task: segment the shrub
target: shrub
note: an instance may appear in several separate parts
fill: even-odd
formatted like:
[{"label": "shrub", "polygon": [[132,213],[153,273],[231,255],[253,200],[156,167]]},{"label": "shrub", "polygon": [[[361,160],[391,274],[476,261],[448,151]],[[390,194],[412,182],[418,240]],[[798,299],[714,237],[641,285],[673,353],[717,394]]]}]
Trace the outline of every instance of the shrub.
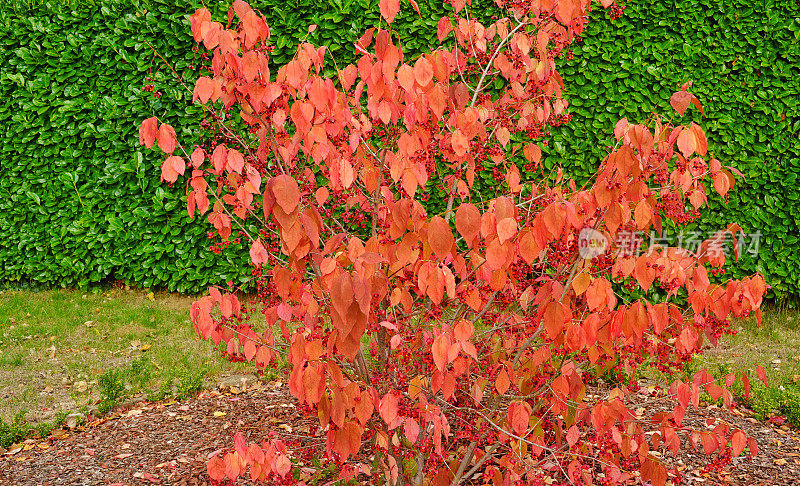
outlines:
[{"label": "shrub", "polygon": [[[215,136],[202,146],[181,144],[175,128],[152,116],[139,128],[140,143],[166,152],[161,179],[186,188],[188,214],[204,216],[224,241],[236,237],[248,240],[258,306],[242,306],[233,289],[214,288],[192,305],[191,316],[199,335],[224,345],[230,360],[249,360],[264,369],[281,353],[289,357],[289,388],[304,415],[316,418],[308,439],[324,434],[325,447],[275,439],[249,444],[242,433],[235,433],[233,450],[210,459],[207,470],[215,481],[242,476],[285,483],[302,482],[303,468],[291,469],[324,454],[320,470],[337,471],[340,481],[376,474],[389,484],[460,484],[479,476],[495,482],[538,481],[547,473],[580,484],[601,472],[613,483],[624,482],[637,472],[643,481],[664,486],[670,473],[655,450],[676,452],[685,440],[709,453],[757,451],[755,442],[725,423],[697,430],[682,422],[685,411],[705,393],[731,406],[732,395],[703,369],[666,390],[678,400],[674,410],[637,419],[624,402],[637,386],[628,379],[594,399],[586,386],[613,368],[632,378],[641,361],[649,358],[665,371],[679,370],[706,341],[713,343],[728,330],[730,316],[759,315],[766,284],[760,275],[715,284],[709,279],[727,260],[721,246],[741,231],[732,223],[692,251],[628,239],[634,232],[694,221],[707,200],[706,186],[725,196],[733,186],[735,170],[708,156],[708,140],[699,124],[677,125],[654,113],[645,125],[622,120],[614,128],[614,144],[589,185],[579,188],[559,171],[541,171],[541,140],[548,126],[565,121],[567,104],[554,60],[585,30],[585,3],[568,0],[506,4],[508,16],[494,21],[467,15],[465,1],[453,1],[453,13],[436,23],[440,47],[407,59],[393,31],[369,29],[357,42],[358,63],[343,66],[323,48],[302,43],[293,59],[275,71],[269,64],[271,30],[260,14],[241,0],[234,1],[225,25],[201,7],[190,18],[194,39],[210,52],[209,72],[195,83],[192,95],[207,111]],[[679,115],[704,108],[685,83],[668,101]],[[438,213],[429,214],[422,202],[435,191],[443,191],[446,202]],[[390,27],[400,7],[398,0],[381,0],[381,15]],[[492,173],[493,193],[480,195],[474,181],[484,171]],[[250,315],[263,313],[267,328],[258,328]],[[685,314],[673,301],[686,298],[692,312]],[[325,76],[325,64],[336,66],[336,77]],[[426,185],[436,175],[442,186]],[[644,422],[657,431],[646,435]],[[374,468],[363,463],[371,455]]]}]

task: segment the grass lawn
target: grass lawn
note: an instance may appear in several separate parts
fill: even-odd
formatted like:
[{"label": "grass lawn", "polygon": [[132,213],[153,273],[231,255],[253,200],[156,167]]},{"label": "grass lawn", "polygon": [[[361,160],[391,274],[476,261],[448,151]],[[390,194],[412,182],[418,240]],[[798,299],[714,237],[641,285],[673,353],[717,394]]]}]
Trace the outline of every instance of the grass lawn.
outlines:
[{"label": "grass lawn", "polygon": [[212,343],[198,339],[189,320],[191,298],[172,294],[156,294],[115,288],[96,292],[64,290],[36,292],[0,291],[0,389],[2,393],[1,419],[8,423],[21,413],[31,422],[51,420],[61,412],[87,411],[94,407],[109,408],[116,402],[136,394],[153,398],[186,396],[200,389],[205,381],[224,372],[253,372],[251,365],[231,365],[215,351]]},{"label": "grass lawn", "polygon": [[[158,294],[116,288],[97,292],[66,290],[36,292],[0,291],[0,389],[2,393],[0,411],[0,436],[13,420],[40,423],[58,419],[60,413],[98,411],[102,413],[121,401],[131,397],[158,399],[172,397],[179,399],[191,395],[223,375],[254,372],[254,366],[247,364],[231,364],[216,351],[212,343],[198,339],[189,320],[190,297],[164,293]],[[724,337],[717,348],[708,350],[686,368],[689,374],[703,367],[719,378],[731,372],[749,371],[753,390],[748,405],[763,419],[773,414],[784,415],[792,423],[800,427],[800,311],[772,308],[765,312],[762,326],[758,327],[754,319],[734,321],[738,334]],[[756,379],[754,371],[757,364],[766,367],[770,386],[766,388]],[[742,391],[741,381],[737,380],[734,390],[739,396]]]},{"label": "grass lawn", "polygon": [[[767,418],[772,414],[784,415],[793,425],[800,426],[800,311],[787,309],[769,308],[764,312],[761,327],[754,318],[734,321],[733,328],[739,331],[735,336],[727,336],[722,339],[718,347],[707,351],[692,364],[692,368],[699,369],[704,367],[717,378],[731,372],[737,373],[737,377],[744,371],[748,371],[752,388],[751,398],[747,403],[761,419]],[[757,365],[763,366],[767,372],[769,386],[765,388],[756,377],[755,370]],[[737,380],[733,390],[738,394],[742,393],[741,380]]]}]

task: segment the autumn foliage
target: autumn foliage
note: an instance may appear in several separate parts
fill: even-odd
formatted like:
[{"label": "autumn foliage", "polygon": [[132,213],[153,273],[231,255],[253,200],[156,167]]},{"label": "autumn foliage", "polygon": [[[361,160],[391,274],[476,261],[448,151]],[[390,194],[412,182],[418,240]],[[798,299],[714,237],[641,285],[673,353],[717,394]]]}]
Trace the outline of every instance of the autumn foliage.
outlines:
[{"label": "autumn foliage", "polygon": [[[216,480],[246,477],[284,484],[301,484],[315,473],[310,457],[335,464],[340,478],[375,484],[445,485],[479,481],[495,484],[539,484],[545,474],[576,484],[641,480],[663,486],[672,473],[661,459],[685,446],[710,453],[757,451],[755,442],[725,424],[694,430],[682,423],[687,407],[697,406],[702,391],[731,405],[734,375],[717,384],[705,370],[662,391],[676,399],[673,411],[642,417],[629,410],[626,398],[638,388],[633,379],[606,386],[598,378],[617,373],[630,377],[644,363],[672,372],[728,330],[730,316],[758,315],[766,285],[759,275],[737,282],[714,276],[726,260],[720,242],[741,231],[733,224],[692,251],[640,242],[639,252],[624,252],[619,237],[691,221],[706,203],[707,184],[724,196],[734,184],[732,170],[709,156],[707,138],[698,123],[683,127],[655,114],[644,125],[621,120],[614,128],[614,145],[586,188],[543,170],[539,143],[550,125],[565,121],[567,105],[555,61],[584,29],[589,0],[497,1],[508,16],[492,22],[468,16],[464,0],[453,0],[453,14],[437,23],[441,46],[413,59],[406,59],[391,30],[371,29],[357,41],[358,64],[338,67],[323,48],[302,43],[294,59],[284,66],[269,65],[270,30],[260,14],[240,0],[234,2],[226,24],[215,21],[204,7],[190,16],[194,40],[210,53],[209,74],[197,79],[192,98],[206,107],[217,134],[206,146],[184,147],[172,127],[152,117],[141,124],[140,143],[166,152],[161,178],[172,184],[185,177],[189,215],[203,215],[224,240],[236,233],[249,238],[257,298],[245,306],[231,289],[214,288],[192,305],[191,318],[199,334],[225,347],[228,356],[268,367],[281,355],[289,362],[288,388],[314,423],[307,440],[234,437],[234,448],[209,460],[208,472]],[[487,199],[475,190],[476,173],[485,170],[495,173],[496,194]],[[692,105],[703,111],[686,84],[669,102],[681,116]],[[430,213],[424,201],[429,190],[445,191],[448,203],[442,212]],[[400,8],[398,0],[381,0],[381,13],[389,27]],[[334,64],[337,77],[325,77],[322,67]]]}]

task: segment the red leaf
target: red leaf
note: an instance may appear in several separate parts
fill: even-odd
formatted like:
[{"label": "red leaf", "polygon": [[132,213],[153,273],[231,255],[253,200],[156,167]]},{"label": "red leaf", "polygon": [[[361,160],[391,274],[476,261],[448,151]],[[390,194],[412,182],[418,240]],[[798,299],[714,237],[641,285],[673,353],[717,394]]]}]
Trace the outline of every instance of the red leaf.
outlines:
[{"label": "red leaf", "polygon": [[171,154],[174,152],[177,144],[176,133],[173,127],[167,124],[162,124],[156,135],[156,137],[160,149],[166,153]]},{"label": "red leaf", "polygon": [[194,168],[199,168],[205,160],[205,153],[203,149],[197,146],[193,151],[190,157]]},{"label": "red leaf", "polygon": [[229,170],[237,173],[241,174],[244,168],[245,163],[244,158],[242,154],[236,150],[230,149],[227,154],[227,166]]},{"label": "red leaf", "polygon": [[460,320],[456,325],[454,329],[454,336],[457,341],[465,341],[469,340],[472,336],[474,332],[474,325],[470,321],[466,320]]},{"label": "red leaf", "polygon": [[765,386],[768,386],[767,381],[766,371],[764,367],[760,365],[756,365],[756,373],[758,378],[762,381]]},{"label": "red leaf", "polygon": [[246,458],[248,454],[248,449],[245,438],[241,432],[236,432],[233,438],[234,444],[235,449],[242,458]]},{"label": "red leaf", "polygon": [[567,444],[571,447],[578,441],[579,437],[579,430],[577,426],[573,425],[568,431],[566,435]]},{"label": "red leaf", "polygon": [[450,18],[446,17],[442,17],[438,22],[437,27],[437,36],[440,43],[443,41],[452,30],[452,26]]},{"label": "red leaf", "polygon": [[202,38],[201,28],[204,23],[211,21],[211,14],[208,9],[203,7],[204,8],[198,8],[195,13],[190,16],[191,28],[195,42],[200,42]]},{"label": "red leaf", "polygon": [[743,451],[747,444],[747,438],[745,433],[741,430],[736,430],[731,437],[732,453],[733,457],[738,457]]},{"label": "red leaf", "polygon": [[523,436],[528,429],[531,409],[527,403],[516,401],[510,404],[507,412],[509,424],[516,435]]},{"label": "red leaf", "polygon": [[398,406],[398,398],[391,392],[385,395],[380,401],[378,410],[381,417],[386,423],[391,428],[397,417],[399,407]]},{"label": "red leaf", "polygon": [[406,437],[411,444],[415,444],[419,435],[420,427],[416,420],[410,417],[406,417],[404,424],[404,432]]},{"label": "red leaf", "polygon": [[665,466],[660,463],[656,463],[650,476],[651,486],[665,486],[668,479],[668,472]]},{"label": "red leaf", "polygon": [[674,92],[670,99],[670,104],[676,111],[679,115],[683,116],[691,101],[693,95],[684,90]]},{"label": "red leaf", "polygon": [[497,231],[500,243],[504,243],[514,237],[517,231],[517,223],[515,219],[511,217],[507,218],[504,218],[497,223]]},{"label": "red leaf", "polygon": [[259,237],[252,245],[249,253],[252,263],[257,266],[268,262],[269,256],[265,248],[261,242]]},{"label": "red leaf", "polygon": [[384,19],[390,24],[392,23],[399,11],[399,0],[381,0],[379,5],[381,14]]},{"label": "red leaf", "polygon": [[745,398],[749,399],[750,397],[751,385],[749,379],[749,377],[743,371],[742,375],[743,383],[743,389]]},{"label": "red leaf", "polygon": [[205,105],[213,96],[218,83],[211,78],[203,76],[203,77],[198,78],[193,91],[193,101],[200,99],[199,100]]},{"label": "red leaf", "polygon": [[759,452],[758,446],[756,440],[752,437],[751,436],[748,440],[748,445],[750,449],[750,455],[753,456],[758,455],[758,450]]},{"label": "red leaf", "polygon": [[442,259],[449,255],[455,243],[455,240],[450,227],[442,217],[438,216],[434,216],[429,224],[428,233],[428,242],[432,250],[436,256]]},{"label": "red leaf", "polygon": [[292,177],[288,175],[281,175],[274,178],[271,187],[277,203],[285,213],[290,214],[296,209],[299,203],[300,197],[299,187],[296,180]]},{"label": "red leaf", "polygon": [[174,183],[177,179],[179,175],[183,175],[185,171],[185,161],[180,157],[172,155],[166,158],[162,166],[162,179],[170,183]]},{"label": "red leaf", "polygon": [[243,349],[245,357],[247,361],[251,361],[256,357],[257,347],[255,343],[252,339],[248,339],[245,343]]},{"label": "red leaf", "polygon": [[435,338],[431,348],[433,356],[434,362],[439,371],[444,372],[448,363],[448,354],[450,343],[446,335],[441,334]]},{"label": "red leaf", "polygon": [[226,467],[224,462],[219,456],[214,456],[208,461],[207,466],[207,470],[209,475],[213,480],[218,481],[222,481],[226,476],[225,471]]},{"label": "red leaf", "polygon": [[431,63],[428,59],[424,57],[420,57],[415,64],[414,69],[414,74],[416,82],[421,86],[424,87],[428,86],[431,82],[433,78],[433,67]]},{"label": "red leaf", "polygon": [[502,395],[510,388],[511,381],[504,367],[498,374],[495,383],[495,387],[499,394]]},{"label": "red leaf", "polygon": [[467,244],[471,247],[474,240],[480,232],[481,216],[480,211],[472,203],[462,203],[456,211],[455,222],[456,229],[462,237],[466,240]]},{"label": "red leaf", "polygon": [[461,157],[465,155],[469,149],[469,142],[467,138],[460,129],[456,129],[453,133],[451,137],[451,142],[454,153],[459,157]]},{"label": "red leaf", "polygon": [[140,126],[139,131],[139,143],[143,145],[148,149],[152,148],[156,137],[157,129],[157,117],[150,117],[152,118],[145,119]]},{"label": "red leaf", "polygon": [[563,304],[559,302],[550,302],[545,309],[544,318],[544,326],[550,339],[555,339],[562,330],[563,330],[566,317],[565,309]]}]

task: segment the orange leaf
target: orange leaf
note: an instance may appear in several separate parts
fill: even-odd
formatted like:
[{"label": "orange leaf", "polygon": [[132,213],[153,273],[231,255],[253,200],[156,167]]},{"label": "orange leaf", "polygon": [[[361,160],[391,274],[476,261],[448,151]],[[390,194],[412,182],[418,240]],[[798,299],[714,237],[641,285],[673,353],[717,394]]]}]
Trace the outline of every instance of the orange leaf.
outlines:
[{"label": "orange leaf", "polygon": [[541,149],[538,145],[534,144],[527,144],[523,150],[523,154],[528,161],[533,163],[536,168],[539,165],[541,160]]},{"label": "orange leaf", "polygon": [[213,480],[217,481],[221,481],[226,478],[225,469],[225,463],[219,456],[214,456],[208,461],[207,466],[207,471],[209,475]]},{"label": "orange leaf", "polygon": [[262,264],[267,263],[269,256],[265,248],[261,242],[259,237],[254,243],[253,243],[249,252],[252,263],[257,266]]},{"label": "orange leaf", "polygon": [[768,386],[767,380],[766,371],[764,367],[760,365],[756,365],[756,373],[758,378],[763,382],[764,386]]},{"label": "orange leaf", "polygon": [[329,190],[325,186],[318,188],[315,192],[315,198],[318,205],[321,206],[326,202],[329,196]]},{"label": "orange leaf", "polygon": [[424,87],[428,86],[431,82],[433,77],[433,67],[431,63],[427,58],[423,56],[418,59],[414,66],[414,76],[416,81],[420,86]]},{"label": "orange leaf", "polygon": [[563,330],[566,317],[565,306],[559,302],[550,302],[545,309],[545,312],[543,317],[544,321],[544,325],[548,335],[552,340]]},{"label": "orange leaf", "polygon": [[732,453],[733,457],[738,457],[743,451],[747,444],[747,438],[745,433],[741,430],[737,430],[731,435]]},{"label": "orange leaf", "polygon": [[508,262],[510,245],[508,244],[501,244],[498,239],[494,239],[487,245],[486,256],[487,264],[491,270],[497,270],[505,267]]},{"label": "orange leaf", "polygon": [[465,155],[469,149],[469,141],[460,129],[456,129],[453,133],[451,137],[451,142],[454,153],[459,157],[461,157]]},{"label": "orange leaf", "polygon": [[531,410],[529,405],[524,402],[515,401],[509,405],[507,415],[508,421],[515,434],[519,436],[523,436],[527,430],[529,425],[530,415]]},{"label": "orange leaf", "polygon": [[720,195],[724,197],[732,186],[731,182],[735,179],[726,171],[723,170],[713,175],[713,184],[715,189]]},{"label": "orange leaf", "polygon": [[688,92],[683,90],[673,93],[670,99],[670,104],[676,111],[679,115],[683,116],[691,101],[693,95]]},{"label": "orange leaf", "polygon": [[279,476],[284,477],[288,474],[291,469],[291,462],[289,458],[284,454],[280,454],[275,460],[273,464],[273,469]]},{"label": "orange leaf", "polygon": [[190,16],[191,30],[193,34],[194,41],[199,43],[202,39],[201,28],[204,23],[210,22],[212,17],[210,11],[206,8],[198,8],[195,13]]},{"label": "orange leaf", "polygon": [[471,247],[474,240],[480,232],[481,216],[480,211],[472,203],[462,203],[456,211],[455,221],[455,225],[458,232],[466,241],[467,245]]},{"label": "orange leaf", "polygon": [[519,254],[528,264],[532,264],[538,258],[542,248],[540,248],[532,231],[528,230],[523,230],[519,239]]},{"label": "orange leaf", "polygon": [[411,93],[414,87],[415,75],[414,69],[410,66],[406,64],[402,64],[397,70],[397,78],[400,85],[407,93]]},{"label": "orange leaf", "polygon": [[701,433],[701,443],[705,454],[710,454],[716,450],[719,445],[718,441],[716,437],[710,433]]},{"label": "orange leaf", "polygon": [[404,432],[406,437],[411,444],[415,444],[419,435],[420,427],[416,420],[410,417],[406,417],[404,424]]},{"label": "orange leaf", "polygon": [[139,131],[139,143],[143,145],[148,149],[152,148],[156,137],[157,129],[157,117],[151,117],[144,120],[140,126]]},{"label": "orange leaf", "polygon": [[456,325],[454,329],[454,336],[457,341],[465,341],[469,340],[472,336],[474,332],[474,326],[470,321],[466,320],[461,320]]},{"label": "orange leaf", "polygon": [[449,340],[445,334],[441,334],[434,339],[434,340],[431,348],[435,365],[441,372],[445,371],[448,361],[448,353],[450,345]]},{"label": "orange leaf", "polygon": [[497,223],[497,233],[501,244],[511,239],[516,234],[517,230],[517,221],[513,218],[509,217],[501,220]]},{"label": "orange leaf", "polygon": [[206,104],[211,99],[217,85],[216,81],[208,77],[202,76],[196,82],[193,94],[193,101],[199,99],[201,103]]},{"label": "orange leaf", "polygon": [[391,427],[397,418],[398,410],[398,400],[396,396],[390,392],[385,395],[380,401],[378,410],[382,419]]},{"label": "orange leaf", "polygon": [[399,11],[399,0],[381,0],[379,5],[382,18],[383,17],[390,24],[392,23]]},{"label": "orange leaf", "polygon": [[174,183],[177,179],[179,175],[183,175],[185,171],[185,161],[180,157],[172,155],[174,156],[167,157],[162,165],[162,179],[170,183]]},{"label": "orange leaf", "polygon": [[504,367],[498,374],[495,383],[495,387],[499,394],[502,395],[510,388],[511,381]]},{"label": "orange leaf", "polygon": [[272,191],[275,197],[277,203],[285,213],[290,214],[296,209],[299,203],[300,196],[299,187],[296,180],[292,177],[288,175],[281,175],[275,177],[272,182]]},{"label": "orange leaf", "polygon": [[174,152],[177,144],[176,133],[173,127],[167,124],[163,124],[159,129],[156,135],[156,137],[160,149],[166,153],[171,154]]},{"label": "orange leaf", "polygon": [[438,216],[434,216],[429,224],[428,233],[428,242],[431,248],[438,258],[443,259],[450,254],[451,250],[455,243],[455,240],[450,227],[442,217]]},{"label": "orange leaf", "polygon": [[677,144],[678,148],[684,157],[688,158],[696,151],[698,146],[696,137],[693,131],[685,128],[682,128],[680,133],[677,139]]},{"label": "orange leaf", "polygon": [[603,306],[607,306],[609,311],[613,308],[616,299],[614,298],[611,284],[605,277],[599,277],[592,282],[586,292],[587,303],[590,309],[591,310],[595,310]]},{"label": "orange leaf", "polygon": [[438,21],[437,28],[437,36],[440,43],[443,41],[452,30],[452,26],[451,21],[448,17],[443,17]]},{"label": "orange leaf", "polygon": [[[244,169],[245,162],[242,154],[236,150],[230,149],[227,154],[226,166],[230,171],[235,172],[241,174]],[[286,211],[288,213],[292,211]]]}]

